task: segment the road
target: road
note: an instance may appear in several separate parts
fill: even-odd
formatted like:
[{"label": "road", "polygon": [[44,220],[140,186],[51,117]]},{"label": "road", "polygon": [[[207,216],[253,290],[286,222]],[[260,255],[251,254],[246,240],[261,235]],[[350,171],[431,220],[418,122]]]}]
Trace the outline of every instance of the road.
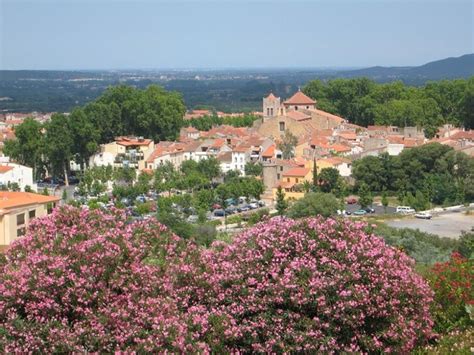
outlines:
[{"label": "road", "polygon": [[402,219],[398,219],[386,221],[386,224],[392,227],[418,229],[424,232],[439,235],[439,236],[457,239],[461,234],[462,231],[470,231],[473,226],[474,228],[474,214],[468,215],[461,212],[449,212],[435,216],[430,220],[417,219],[413,217],[407,217]]}]

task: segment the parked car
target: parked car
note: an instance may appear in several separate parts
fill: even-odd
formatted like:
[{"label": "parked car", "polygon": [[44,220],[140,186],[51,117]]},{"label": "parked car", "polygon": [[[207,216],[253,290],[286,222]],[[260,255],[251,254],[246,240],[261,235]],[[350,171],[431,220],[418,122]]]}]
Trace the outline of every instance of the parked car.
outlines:
[{"label": "parked car", "polygon": [[356,211],[352,213],[355,215],[364,215],[368,213],[363,209],[358,209],[360,210],[356,210]]},{"label": "parked car", "polygon": [[415,218],[422,219],[428,219],[428,220],[432,218],[432,215],[428,212],[419,212],[415,214]]},{"label": "parked car", "polygon": [[230,199],[226,199],[225,202],[227,206],[235,205],[237,204],[237,200],[232,198],[228,198]]},{"label": "parked car", "polygon": [[227,215],[234,214],[236,212],[236,208],[231,206],[231,207],[226,208],[225,211]]},{"label": "parked car", "polygon": [[257,202],[253,202],[251,203],[247,206],[251,209],[257,209],[259,206]]},{"label": "parked car", "polygon": [[215,215],[213,216],[220,217],[224,217],[225,215],[225,211],[221,209],[217,209],[215,210],[214,210],[213,214]]},{"label": "parked car", "polygon": [[221,209],[222,208],[220,204],[215,203],[215,204],[212,205],[212,209],[214,210],[217,209]]},{"label": "parked car", "polygon": [[74,176],[69,176],[68,179],[69,184],[74,185],[79,183],[80,182],[78,177]]},{"label": "parked car", "polygon": [[397,206],[396,211],[396,213],[407,214],[415,213],[415,209],[411,208],[413,207],[405,206]]},{"label": "parked car", "polygon": [[130,200],[127,198],[125,197],[120,200],[120,201],[123,205],[128,206],[130,205]]},{"label": "parked car", "polygon": [[259,200],[258,203],[258,204],[260,207],[264,207],[265,206],[265,202],[263,200]]},{"label": "parked car", "polygon": [[241,195],[238,199],[238,203],[242,203],[241,204],[246,202],[246,197],[242,196]]},{"label": "parked car", "polygon": [[353,204],[357,203],[358,199],[357,201],[357,198],[353,197],[350,197],[346,198],[346,203],[349,204]]},{"label": "parked car", "polygon": [[242,212],[249,211],[250,209],[251,208],[247,205],[242,205],[244,206],[239,207],[241,213]]},{"label": "parked car", "polygon": [[147,199],[144,195],[140,195],[136,197],[136,201],[141,203],[145,203],[147,200]]},{"label": "parked car", "polygon": [[371,207],[367,207],[363,209],[368,213],[375,213],[375,210]]}]

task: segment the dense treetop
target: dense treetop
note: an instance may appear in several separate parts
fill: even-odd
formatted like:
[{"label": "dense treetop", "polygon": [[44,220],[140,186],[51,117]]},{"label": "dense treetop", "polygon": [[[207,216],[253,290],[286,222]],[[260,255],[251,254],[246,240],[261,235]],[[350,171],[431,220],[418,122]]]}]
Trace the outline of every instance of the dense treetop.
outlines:
[{"label": "dense treetop", "polygon": [[425,128],[427,135],[432,136],[436,131],[437,127],[445,123],[451,123],[474,129],[474,77],[466,80],[458,80],[430,82],[420,87],[407,86],[398,81],[384,84],[379,84],[367,78],[345,79],[338,79],[326,81],[315,80],[308,83],[303,90],[306,94],[317,101],[317,107],[328,112],[340,115],[353,123],[364,126],[370,125],[421,126]]}]

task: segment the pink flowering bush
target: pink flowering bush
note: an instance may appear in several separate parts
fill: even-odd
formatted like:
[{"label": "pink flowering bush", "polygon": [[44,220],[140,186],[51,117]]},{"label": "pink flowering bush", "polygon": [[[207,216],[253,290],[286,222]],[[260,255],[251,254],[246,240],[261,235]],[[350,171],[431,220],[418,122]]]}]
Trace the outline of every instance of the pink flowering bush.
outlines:
[{"label": "pink flowering bush", "polygon": [[369,232],[363,223],[315,218],[297,221],[283,218],[276,218],[258,225],[239,236],[230,244],[216,243],[209,249],[200,249],[191,242],[180,239],[154,220],[129,223],[121,210],[107,215],[99,211],[86,211],[68,207],[56,210],[52,215],[34,222],[25,237],[14,244],[0,268],[0,352],[101,352],[124,351],[153,352],[310,352],[406,352],[431,335],[432,322],[429,313],[432,295],[430,289],[413,270],[413,261]]},{"label": "pink flowering bush", "polygon": [[8,261],[0,271],[0,351],[5,352],[109,352],[121,350],[155,351],[159,350],[182,351],[199,351],[201,345],[192,338],[172,296],[172,287],[167,277],[167,265],[174,264],[173,259],[182,257],[182,252],[186,246],[180,239],[167,231],[165,227],[156,222],[126,224],[126,216],[120,211],[109,215],[96,211],[65,208],[56,211],[49,217],[37,220],[32,225],[27,235],[14,245],[8,254]]},{"label": "pink flowering bush", "polygon": [[209,339],[211,347],[221,351],[221,346],[228,350],[234,349],[263,352],[405,352],[413,348],[419,339],[425,339],[431,335],[432,321],[429,314],[432,292],[420,276],[413,271],[414,262],[401,252],[385,244],[383,240],[367,232],[364,224],[341,220],[314,218],[296,221],[284,218],[275,218],[243,233],[229,245],[218,246],[204,255],[208,268],[205,274],[209,284],[209,293],[204,299],[209,310],[208,321],[218,328],[209,330],[214,334]]}]

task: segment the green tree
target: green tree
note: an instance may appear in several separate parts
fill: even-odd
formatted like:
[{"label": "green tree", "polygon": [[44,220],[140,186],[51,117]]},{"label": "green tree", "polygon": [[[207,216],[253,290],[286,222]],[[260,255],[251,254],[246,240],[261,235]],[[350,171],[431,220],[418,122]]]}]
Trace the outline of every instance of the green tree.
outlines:
[{"label": "green tree", "polygon": [[32,167],[34,176],[38,178],[38,170],[42,163],[42,155],[44,152],[44,144],[42,131],[43,125],[32,118],[26,118],[23,122],[15,128],[15,139],[5,141],[3,152],[6,155],[17,161],[21,164]]},{"label": "green tree", "polygon": [[340,187],[340,182],[341,178],[338,170],[334,168],[325,168],[323,169],[322,169],[318,177],[319,185],[322,192],[333,192]]},{"label": "green tree", "polygon": [[286,200],[285,199],[285,194],[281,186],[278,186],[277,192],[276,195],[276,211],[277,209],[279,216],[284,215],[288,207],[288,204]]},{"label": "green tree", "polygon": [[73,157],[73,139],[68,120],[68,117],[62,114],[53,114],[49,122],[46,123],[44,128],[45,130],[44,136],[46,157],[53,176],[57,177],[64,176],[67,187],[68,185],[68,174],[70,167],[70,163]]},{"label": "green tree", "polygon": [[313,190],[316,191],[318,187],[318,180],[317,163],[316,158],[314,158],[313,161],[312,178],[312,180]]},{"label": "green tree", "polygon": [[327,217],[334,215],[341,206],[340,201],[331,193],[314,192],[306,194],[303,198],[296,201],[291,207],[288,213],[289,216],[293,218],[299,218],[320,215]]},{"label": "green tree", "polygon": [[83,109],[77,109],[73,110],[68,119],[69,126],[73,142],[72,150],[75,155],[76,161],[81,166],[81,170],[83,170],[85,166],[88,166],[90,156],[97,152],[100,135],[99,128],[94,126],[94,125]]},{"label": "green tree", "polygon": [[199,161],[198,166],[198,171],[200,172],[210,180],[219,176],[221,172],[220,167],[220,162],[214,157],[210,157],[206,159],[204,159]]},{"label": "green tree", "polygon": [[369,188],[367,184],[363,183],[360,186],[358,191],[359,195],[359,203],[362,207],[366,207],[372,204],[373,200],[373,198]]},{"label": "green tree", "polygon": [[290,159],[294,157],[294,149],[298,141],[297,137],[292,134],[289,130],[286,130],[281,140],[277,145],[279,150],[281,150],[283,159]]},{"label": "green tree", "polygon": [[388,212],[387,211],[387,208],[389,203],[388,196],[386,191],[383,191],[382,195],[382,199],[381,201],[384,208],[384,213]]},{"label": "green tree", "polygon": [[256,176],[261,176],[263,172],[263,168],[261,163],[259,163],[247,162],[245,166],[245,173],[248,177],[249,175]]}]

